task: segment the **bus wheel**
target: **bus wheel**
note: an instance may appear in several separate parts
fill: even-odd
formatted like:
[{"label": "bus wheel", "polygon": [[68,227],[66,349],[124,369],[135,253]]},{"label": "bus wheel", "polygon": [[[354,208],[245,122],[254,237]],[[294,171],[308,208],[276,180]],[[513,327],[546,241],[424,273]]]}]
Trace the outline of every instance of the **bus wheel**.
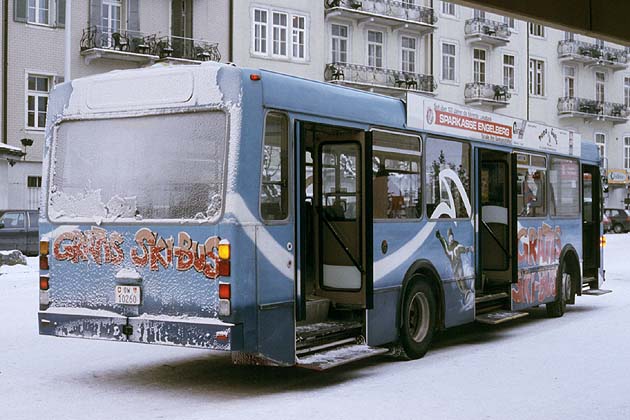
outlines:
[{"label": "bus wheel", "polygon": [[565,312],[567,302],[571,300],[572,290],[572,277],[565,261],[563,261],[559,273],[559,277],[556,282],[558,291],[556,301],[546,304],[547,313],[549,317],[561,317]]},{"label": "bus wheel", "polygon": [[409,286],[405,295],[404,302],[403,321],[401,335],[401,339],[404,350],[409,358],[414,359],[423,357],[427,352],[432,340],[436,323],[436,304],[434,294],[427,282],[421,281],[415,281]]}]

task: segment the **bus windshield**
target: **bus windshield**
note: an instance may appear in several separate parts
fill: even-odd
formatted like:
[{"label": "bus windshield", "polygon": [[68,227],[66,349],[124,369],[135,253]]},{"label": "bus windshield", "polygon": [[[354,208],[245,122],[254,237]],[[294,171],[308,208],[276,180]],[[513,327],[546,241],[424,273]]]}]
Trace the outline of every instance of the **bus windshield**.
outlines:
[{"label": "bus windshield", "polygon": [[86,220],[97,223],[115,221],[189,219],[214,222],[218,219],[222,211],[226,159],[227,117],[223,111],[160,115],[102,120],[85,120],[61,122],[56,135],[48,208],[49,219],[56,222]]}]

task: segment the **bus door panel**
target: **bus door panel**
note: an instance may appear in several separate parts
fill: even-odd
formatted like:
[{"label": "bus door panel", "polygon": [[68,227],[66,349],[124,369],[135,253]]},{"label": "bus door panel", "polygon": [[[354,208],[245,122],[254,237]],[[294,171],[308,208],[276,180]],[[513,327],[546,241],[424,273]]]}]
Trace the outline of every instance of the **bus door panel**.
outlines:
[{"label": "bus door panel", "polygon": [[599,169],[598,167],[589,165],[583,165],[582,193],[583,201],[583,220],[582,227],[583,239],[582,243],[583,251],[583,276],[597,279],[600,265],[600,235],[601,205],[600,197],[601,193],[600,187],[601,183]]},{"label": "bus door panel", "polygon": [[369,135],[362,131],[334,127],[313,125],[311,134],[313,167],[313,241],[315,254],[314,263],[314,295],[330,299],[335,305],[346,305],[356,308],[369,308],[372,304],[372,239],[371,209],[367,205],[371,189],[371,177],[365,176],[365,163],[370,159]]},{"label": "bus door panel", "polygon": [[511,183],[513,179],[513,162],[510,154],[505,152],[485,150],[478,150],[478,156],[479,168],[478,172],[480,188],[478,201],[480,218],[479,219],[479,240],[481,272],[486,281],[485,285],[490,288],[515,281],[514,269],[516,265],[513,260],[514,251],[515,247],[512,240],[515,230],[514,224],[516,220],[512,196],[513,187]]}]

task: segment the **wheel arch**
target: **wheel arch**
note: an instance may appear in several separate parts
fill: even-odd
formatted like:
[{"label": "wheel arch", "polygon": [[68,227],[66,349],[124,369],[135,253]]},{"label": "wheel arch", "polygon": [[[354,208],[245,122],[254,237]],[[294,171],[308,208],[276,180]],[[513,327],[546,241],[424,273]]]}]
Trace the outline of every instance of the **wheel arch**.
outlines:
[{"label": "wheel arch", "polygon": [[414,276],[419,275],[423,277],[429,284],[435,295],[436,301],[438,307],[437,310],[438,318],[436,323],[437,329],[443,329],[445,316],[444,311],[444,292],[439,274],[431,262],[425,259],[421,259],[414,262],[409,268],[405,274],[402,285],[400,298],[399,317],[399,328],[402,324],[405,294],[408,287]]}]

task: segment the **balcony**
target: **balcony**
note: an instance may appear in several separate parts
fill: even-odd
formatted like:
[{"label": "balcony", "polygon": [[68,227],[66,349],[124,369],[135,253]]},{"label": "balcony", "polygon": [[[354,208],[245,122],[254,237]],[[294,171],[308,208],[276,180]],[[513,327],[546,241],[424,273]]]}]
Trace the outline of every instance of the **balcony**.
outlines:
[{"label": "balcony", "polygon": [[625,50],[608,47],[603,47],[593,44],[581,41],[569,40],[564,40],[559,42],[557,49],[558,53],[558,57],[561,62],[567,62],[582,63],[590,67],[601,67],[610,69],[614,71],[628,69],[628,58]]},{"label": "balcony", "polygon": [[469,19],[465,22],[465,36],[466,40],[473,44],[479,43],[486,44],[493,46],[504,46],[509,42],[510,38],[511,32],[507,24],[486,19],[480,18],[475,18]]},{"label": "balcony", "polygon": [[343,85],[393,96],[403,96],[406,92],[411,91],[434,95],[437,85],[432,75],[404,72],[397,70],[377,68],[363,65],[353,64],[329,63],[326,67],[324,76],[326,81],[336,84]]},{"label": "balcony", "polygon": [[472,82],[465,85],[464,95],[466,104],[474,106],[490,106],[495,108],[508,106],[511,95],[507,86],[493,84]]},{"label": "balcony", "polygon": [[150,37],[138,31],[128,32],[112,32],[104,28],[97,26],[91,26],[84,29],[81,37],[80,44],[81,56],[83,56],[87,65],[94,60],[103,59],[125,61],[140,64],[149,64],[160,58],[152,53],[149,42]]},{"label": "balcony", "polygon": [[324,0],[326,5],[326,18],[335,17],[356,20],[359,25],[367,23],[373,23],[389,27],[393,30],[400,29],[412,30],[420,34],[431,32],[435,29],[435,24],[437,21],[437,16],[432,8],[408,3],[402,1],[392,0]]},{"label": "balcony", "polygon": [[175,36],[165,36],[156,39],[153,44],[153,50],[161,62],[169,62],[175,64],[194,64],[206,61],[220,61],[221,57],[218,47],[218,43],[212,43],[207,41]]},{"label": "balcony", "polygon": [[558,101],[557,108],[559,118],[582,118],[585,120],[608,121],[617,124],[627,122],[630,114],[630,110],[624,104],[604,102],[582,98],[568,97],[561,97]]},{"label": "balcony", "polygon": [[159,37],[155,34],[148,35],[137,31],[121,32],[108,32],[104,27],[92,26],[83,30],[82,38],[80,42],[81,54],[87,64],[98,59],[117,60],[136,63],[142,65],[150,64],[158,61],[176,63],[199,63],[203,61],[220,61],[221,57],[218,47],[218,43],[213,43],[202,40],[172,36]]}]

